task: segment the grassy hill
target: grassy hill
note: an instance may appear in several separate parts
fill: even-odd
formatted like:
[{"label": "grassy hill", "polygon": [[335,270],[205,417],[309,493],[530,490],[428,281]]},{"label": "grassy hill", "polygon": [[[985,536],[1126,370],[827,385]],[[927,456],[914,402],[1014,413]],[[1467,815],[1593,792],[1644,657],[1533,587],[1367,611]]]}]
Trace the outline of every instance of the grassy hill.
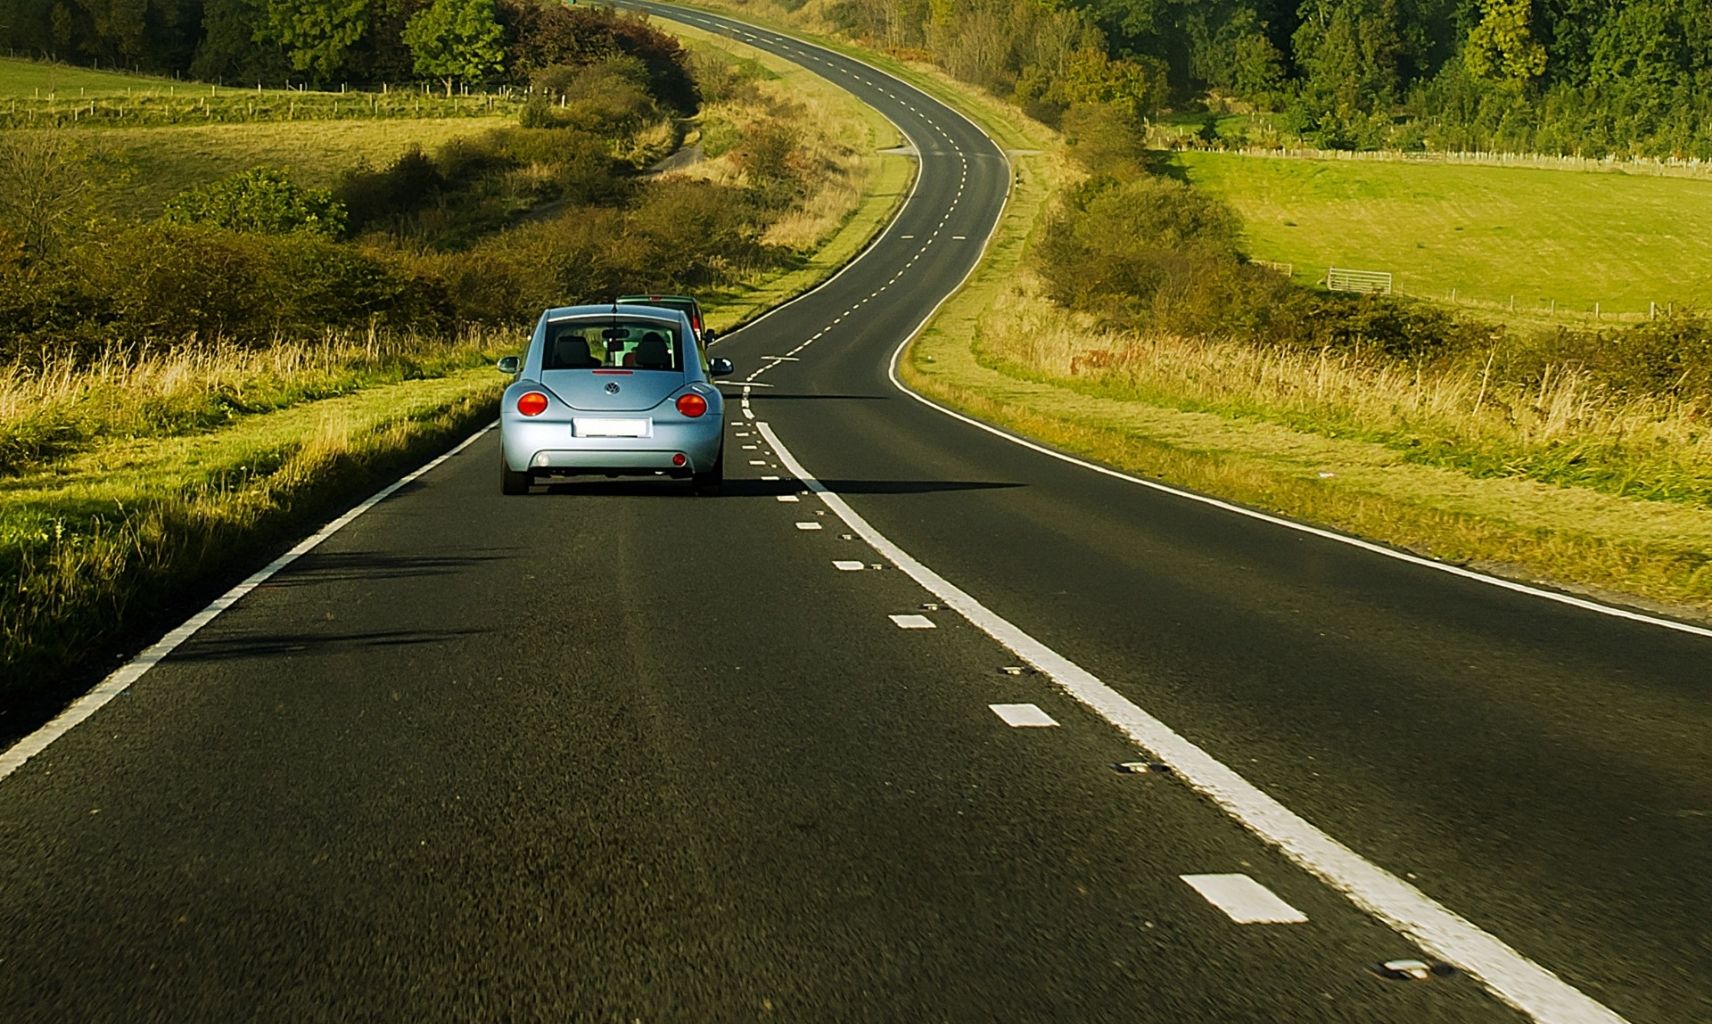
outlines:
[{"label": "grassy hill", "polygon": [[1705,225],[1712,224],[1712,181],[1703,179],[1450,164],[1359,162],[1259,157],[1213,152],[1183,152],[1174,159],[1191,183],[1225,197],[1243,217],[1251,257],[1294,264],[1294,278],[1309,284],[1323,277],[1328,266],[1391,271],[1400,291],[1444,301],[1450,296],[1507,309],[1513,295],[1518,312],[1544,312],[1555,302],[1559,314],[1591,313],[1597,302],[1605,313],[1645,314],[1650,303],[1703,304],[1712,299],[1712,248],[1704,244]]},{"label": "grassy hill", "polygon": [[66,98],[152,93],[164,95],[193,91],[200,95],[209,94],[210,87],[206,84],[183,82],[161,77],[100,70],[59,63],[0,57],[0,97],[48,97],[51,93]]}]

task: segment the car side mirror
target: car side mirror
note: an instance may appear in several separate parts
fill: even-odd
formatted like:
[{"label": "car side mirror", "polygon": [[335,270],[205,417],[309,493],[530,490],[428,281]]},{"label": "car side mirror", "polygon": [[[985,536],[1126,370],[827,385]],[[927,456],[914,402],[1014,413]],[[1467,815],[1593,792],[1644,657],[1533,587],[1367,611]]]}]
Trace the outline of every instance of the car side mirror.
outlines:
[{"label": "car side mirror", "polygon": [[516,356],[505,356],[498,360],[497,367],[500,372],[510,374],[515,374],[519,372],[520,368],[520,359]]},{"label": "car side mirror", "polygon": [[715,358],[710,361],[709,372],[710,376],[717,377],[729,376],[735,372],[732,362],[725,358]]},{"label": "car side mirror", "polygon": [[702,337],[704,344],[711,344],[717,339],[718,334],[712,327],[706,327],[702,333]]}]

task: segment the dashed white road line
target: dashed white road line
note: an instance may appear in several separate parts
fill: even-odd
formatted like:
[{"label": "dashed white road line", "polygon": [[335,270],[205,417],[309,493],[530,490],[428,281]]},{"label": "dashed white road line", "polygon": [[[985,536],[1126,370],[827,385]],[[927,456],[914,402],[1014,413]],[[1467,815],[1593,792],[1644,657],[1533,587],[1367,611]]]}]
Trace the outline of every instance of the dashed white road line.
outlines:
[{"label": "dashed white road line", "polygon": [[816,521],[802,521],[795,524],[797,530],[802,531],[818,531],[823,529],[822,524]]},{"label": "dashed white road line", "polygon": [[1401,879],[1370,862],[1288,808],[1104,682],[993,611],[919,561],[874,528],[841,497],[815,478],[793,455],[767,423],[758,427],[785,468],[858,536],[947,606],[1032,666],[1154,756],[1247,829],[1355,904],[1413,941],[1425,952],[1455,965],[1480,980],[1494,995],[1542,1024],[1626,1024],[1623,1018],[1500,940]]},{"label": "dashed white road line", "polygon": [[1008,725],[1014,728],[1047,727],[1056,727],[1059,723],[1036,705],[1031,703],[1019,704],[990,704],[989,708]]},{"label": "dashed white road line", "polygon": [[862,571],[865,567],[863,562],[856,560],[837,560],[832,563],[839,571]]},{"label": "dashed white road line", "polygon": [[1237,924],[1295,924],[1308,922],[1307,916],[1286,902],[1256,880],[1243,873],[1183,875],[1179,877],[1210,903]]},{"label": "dashed white road line", "polygon": [[918,614],[893,614],[888,616],[899,629],[935,629],[937,625],[925,616]]},{"label": "dashed white road line", "polygon": [[790,503],[795,503],[801,501],[798,495],[777,495],[775,499],[779,502]]}]

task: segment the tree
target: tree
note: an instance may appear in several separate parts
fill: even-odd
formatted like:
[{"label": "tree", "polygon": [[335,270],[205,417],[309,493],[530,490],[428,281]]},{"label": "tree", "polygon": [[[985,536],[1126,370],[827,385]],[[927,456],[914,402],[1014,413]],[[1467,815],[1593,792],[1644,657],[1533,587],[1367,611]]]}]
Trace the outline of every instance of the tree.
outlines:
[{"label": "tree", "polygon": [[0,134],[0,222],[21,244],[26,258],[36,261],[52,257],[64,247],[67,239],[93,217],[96,172],[91,158],[68,129],[55,128],[37,132]]},{"label": "tree", "polygon": [[403,31],[403,39],[413,55],[417,73],[442,78],[449,97],[456,79],[478,80],[503,67],[503,31],[496,18],[493,0],[436,0],[410,18]]},{"label": "tree", "polygon": [[266,0],[266,18],[256,27],[255,38],[258,42],[277,42],[284,47],[292,67],[297,71],[309,73],[322,81],[329,80],[346,65],[350,51],[362,40],[369,27],[371,0]]},{"label": "tree", "polygon": [[1530,82],[1544,74],[1547,62],[1547,50],[1531,36],[1530,25],[1532,0],[1481,0],[1483,16],[1470,35],[1463,57],[1471,73],[1478,77],[1494,79],[1519,85]]}]

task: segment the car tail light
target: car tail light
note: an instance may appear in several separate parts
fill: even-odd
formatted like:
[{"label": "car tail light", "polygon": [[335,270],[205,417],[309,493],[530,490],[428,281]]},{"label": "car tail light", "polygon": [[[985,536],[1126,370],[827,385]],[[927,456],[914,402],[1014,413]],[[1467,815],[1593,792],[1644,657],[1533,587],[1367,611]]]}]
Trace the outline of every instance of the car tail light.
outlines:
[{"label": "car tail light", "polygon": [[517,401],[517,411],[524,416],[537,416],[546,410],[548,406],[547,396],[541,392],[531,391],[520,396]]},{"label": "car tail light", "polygon": [[682,467],[686,465],[688,460],[686,455],[682,453],[675,453],[672,458],[672,462],[675,467]]},{"label": "car tail light", "polygon": [[699,417],[706,413],[708,406],[707,400],[699,394],[694,392],[689,392],[682,395],[677,399],[676,406],[679,412],[686,417],[694,418]]}]

